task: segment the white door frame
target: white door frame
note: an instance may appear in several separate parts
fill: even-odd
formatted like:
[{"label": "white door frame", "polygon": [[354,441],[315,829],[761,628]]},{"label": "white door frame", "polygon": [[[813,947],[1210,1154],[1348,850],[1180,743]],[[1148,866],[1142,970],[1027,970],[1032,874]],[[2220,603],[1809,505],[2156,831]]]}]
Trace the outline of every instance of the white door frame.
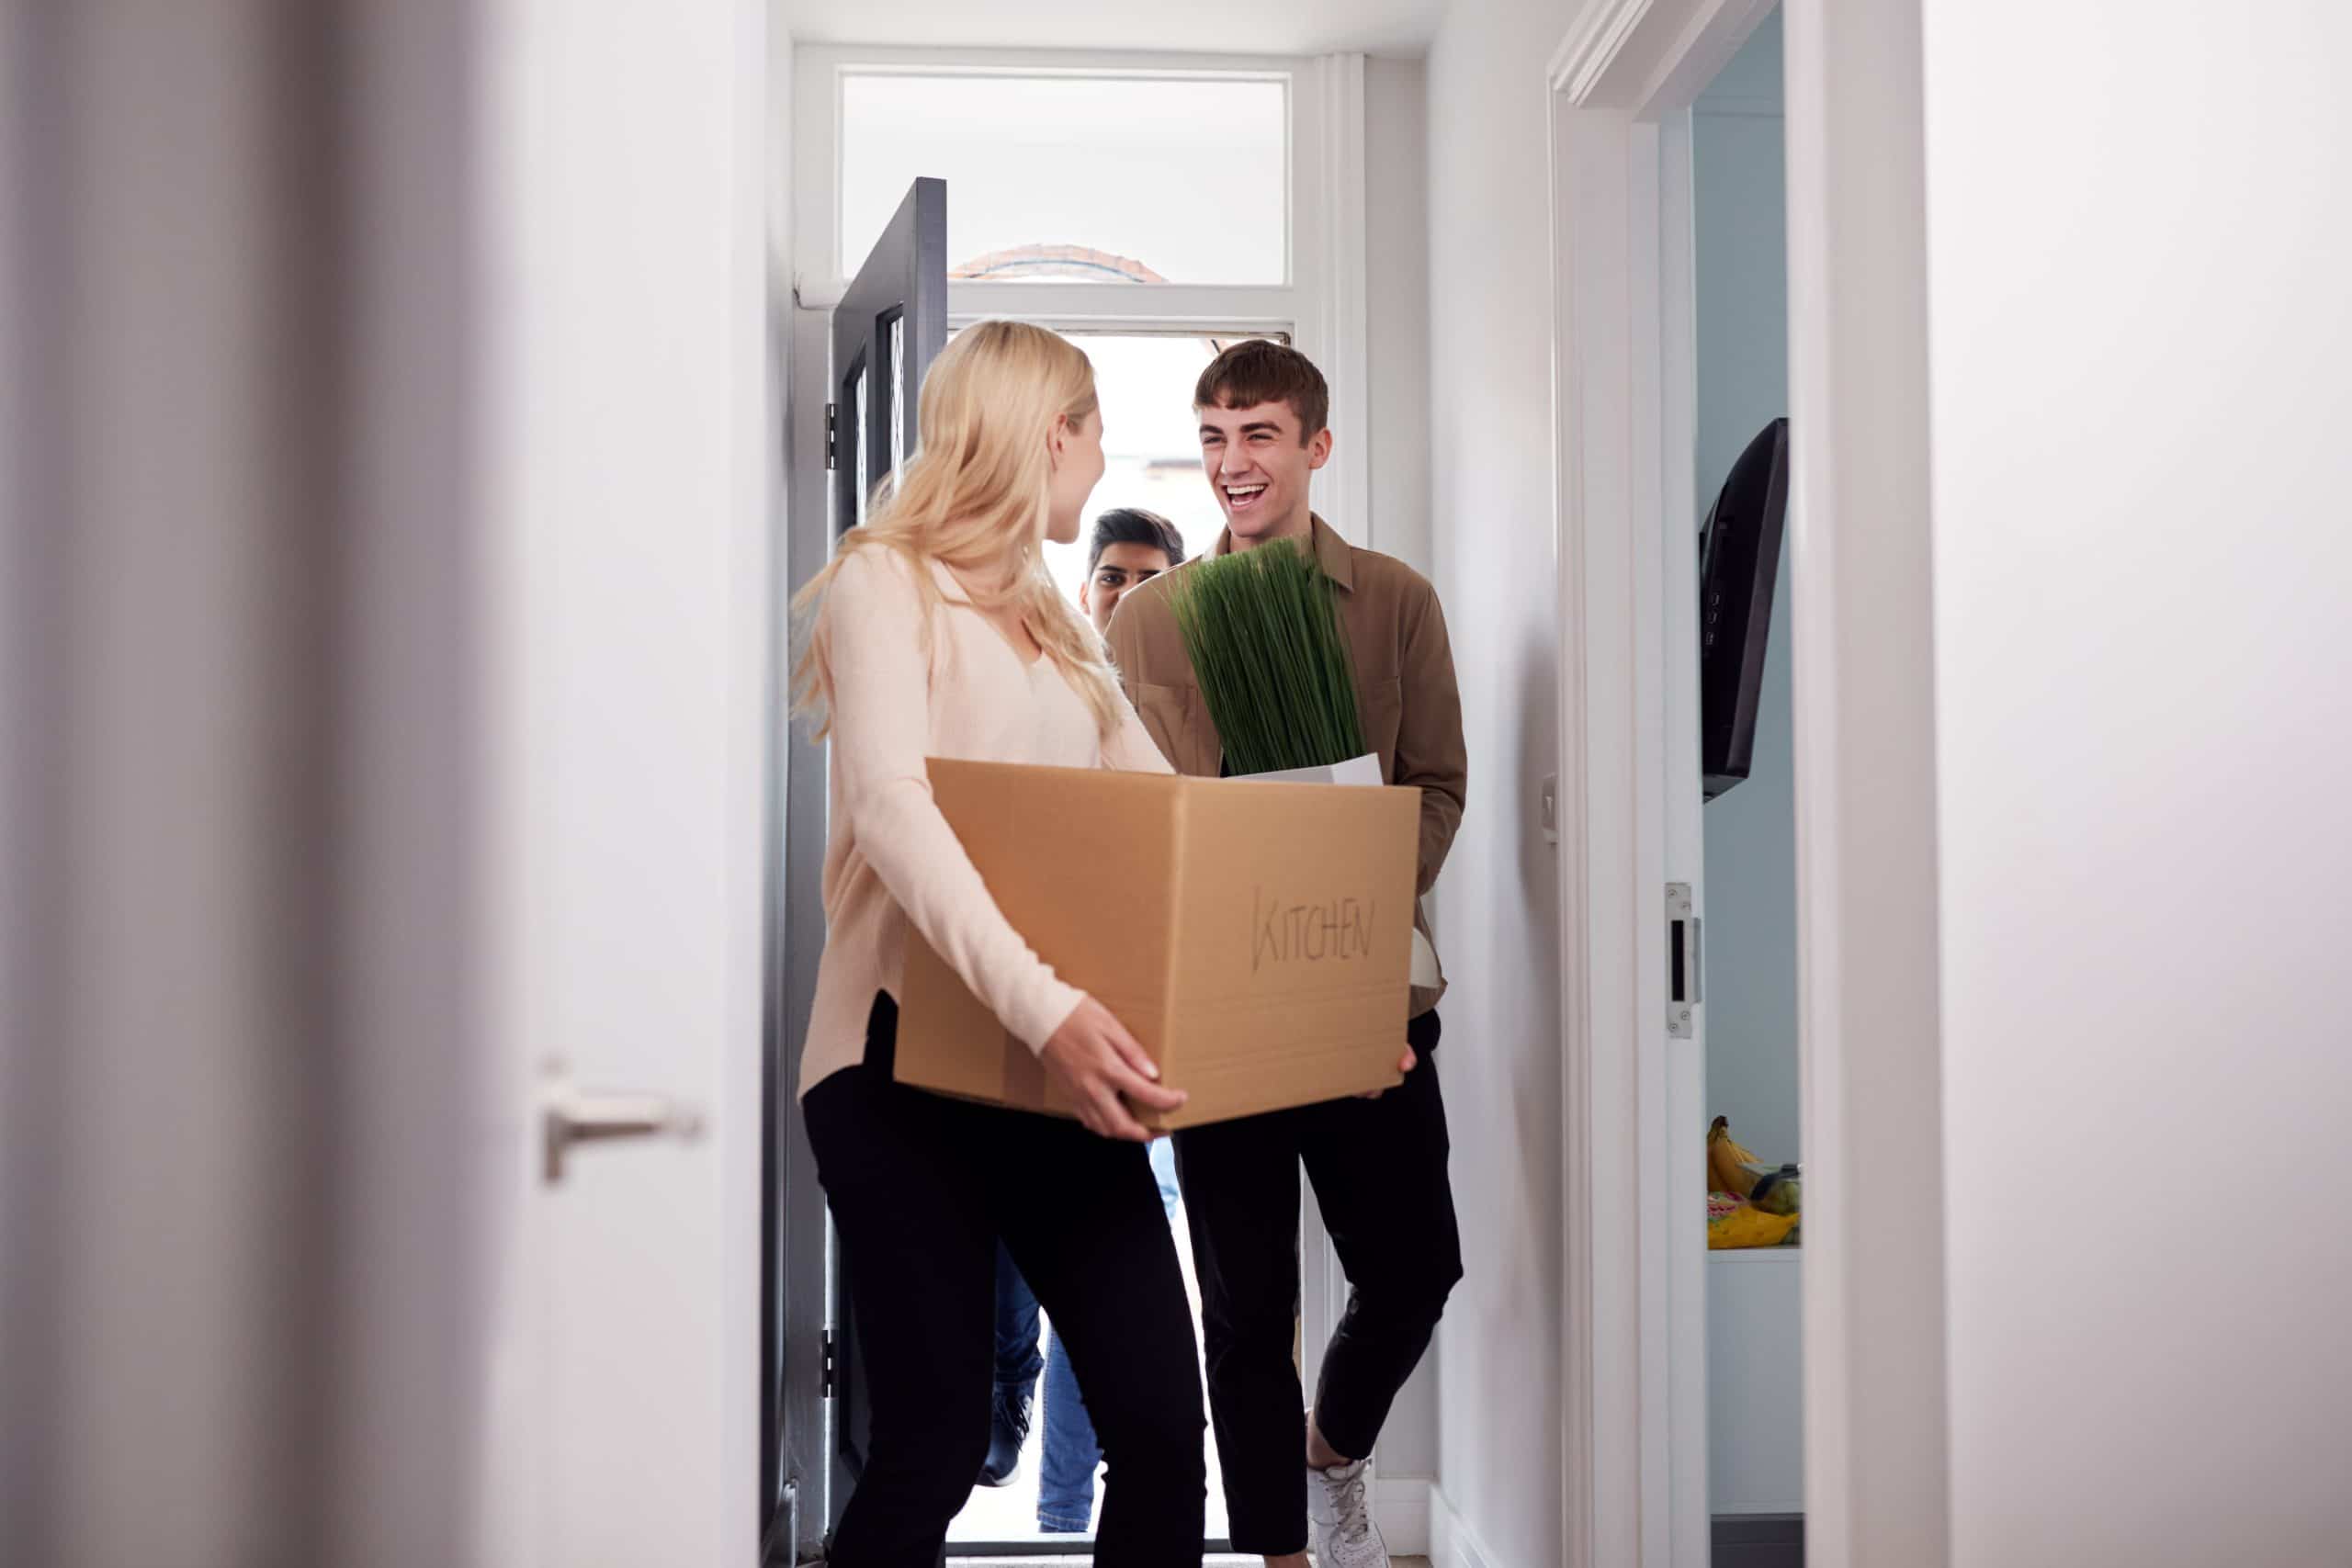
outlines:
[{"label": "white door frame", "polygon": [[1918,0],[1788,0],[1784,23],[1788,151],[1794,737],[1803,1111],[1806,1162],[1804,1355],[1808,1562],[1821,1568],[1884,1562],[1939,1568],[1950,1558],[1935,715],[1921,13]]},{"label": "white door frame", "polygon": [[[1934,880],[1933,701],[1927,540],[1924,255],[1917,0],[1855,6],[1787,0],[1792,393],[1796,500],[1792,529],[1802,1032],[1808,1177],[1805,1335],[1809,1562],[1943,1562],[1943,1357]],[[1687,108],[1767,13],[1771,0],[1592,0],[1555,54],[1549,73],[1556,551],[1562,643],[1560,784],[1564,1093],[1563,1529],[1570,1565],[1695,1565],[1707,1562],[1704,1272],[1698,1049],[1667,1040],[1664,984],[1668,780],[1695,761],[1665,684],[1668,592],[1696,592],[1687,538],[1693,513]],[[1661,180],[1668,149],[1687,165]]]}]

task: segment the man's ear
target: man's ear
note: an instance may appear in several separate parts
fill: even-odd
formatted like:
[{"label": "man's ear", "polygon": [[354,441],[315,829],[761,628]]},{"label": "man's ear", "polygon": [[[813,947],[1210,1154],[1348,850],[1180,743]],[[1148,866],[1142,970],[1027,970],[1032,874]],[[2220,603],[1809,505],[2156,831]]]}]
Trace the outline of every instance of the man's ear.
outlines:
[{"label": "man's ear", "polygon": [[1082,614],[1091,616],[1091,592],[1092,575],[1091,570],[1081,580],[1078,596],[1078,604]]},{"label": "man's ear", "polygon": [[1327,427],[1311,438],[1307,445],[1308,452],[1308,464],[1310,470],[1318,469],[1327,464],[1332,450],[1333,443],[1332,433]]}]

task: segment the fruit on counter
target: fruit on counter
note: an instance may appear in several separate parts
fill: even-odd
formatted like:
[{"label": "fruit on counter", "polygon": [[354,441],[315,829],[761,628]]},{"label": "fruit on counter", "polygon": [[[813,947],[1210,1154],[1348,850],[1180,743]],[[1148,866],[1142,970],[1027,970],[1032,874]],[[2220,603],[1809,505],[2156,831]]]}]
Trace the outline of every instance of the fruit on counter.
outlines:
[{"label": "fruit on counter", "polygon": [[1799,1225],[1797,1215],[1767,1213],[1750,1203],[1742,1202],[1729,1213],[1708,1223],[1707,1246],[1712,1250],[1770,1247],[1784,1244]]},{"label": "fruit on counter", "polygon": [[1708,1184],[1711,1190],[1726,1191],[1747,1199],[1768,1168],[1729,1134],[1727,1117],[1714,1117],[1707,1138]]},{"label": "fruit on counter", "polygon": [[1799,1166],[1785,1163],[1776,1170],[1769,1172],[1758,1179],[1748,1196],[1750,1201],[1758,1209],[1770,1213],[1787,1215],[1797,1213],[1801,1207],[1801,1185]]}]

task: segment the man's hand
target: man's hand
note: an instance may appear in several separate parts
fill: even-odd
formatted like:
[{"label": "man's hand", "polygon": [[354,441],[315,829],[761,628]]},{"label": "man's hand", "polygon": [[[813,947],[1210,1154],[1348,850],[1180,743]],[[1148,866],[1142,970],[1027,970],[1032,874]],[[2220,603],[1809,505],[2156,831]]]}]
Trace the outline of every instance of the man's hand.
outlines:
[{"label": "man's hand", "polygon": [[1126,1100],[1163,1113],[1182,1107],[1188,1096],[1159,1085],[1159,1069],[1132,1035],[1105,1007],[1089,997],[1045,1043],[1040,1056],[1051,1078],[1075,1104],[1081,1123],[1101,1136],[1138,1143],[1148,1142],[1153,1135],[1130,1114]]},{"label": "man's hand", "polygon": [[[1414,1071],[1418,1064],[1417,1054],[1408,1045],[1404,1051],[1398,1065],[1399,1073],[1408,1075]],[[1376,1089],[1361,1094],[1358,1098],[1368,1100],[1379,1099],[1387,1090]]]}]

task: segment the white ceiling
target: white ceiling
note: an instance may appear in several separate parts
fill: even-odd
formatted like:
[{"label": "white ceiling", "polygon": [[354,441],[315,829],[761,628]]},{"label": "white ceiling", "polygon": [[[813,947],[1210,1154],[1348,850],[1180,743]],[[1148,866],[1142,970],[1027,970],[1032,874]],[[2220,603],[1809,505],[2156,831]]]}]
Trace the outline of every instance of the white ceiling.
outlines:
[{"label": "white ceiling", "polygon": [[1447,0],[775,0],[778,14],[795,40],[864,44],[1171,51],[1229,54],[1306,54],[1344,51],[1417,56],[1425,51]]}]

